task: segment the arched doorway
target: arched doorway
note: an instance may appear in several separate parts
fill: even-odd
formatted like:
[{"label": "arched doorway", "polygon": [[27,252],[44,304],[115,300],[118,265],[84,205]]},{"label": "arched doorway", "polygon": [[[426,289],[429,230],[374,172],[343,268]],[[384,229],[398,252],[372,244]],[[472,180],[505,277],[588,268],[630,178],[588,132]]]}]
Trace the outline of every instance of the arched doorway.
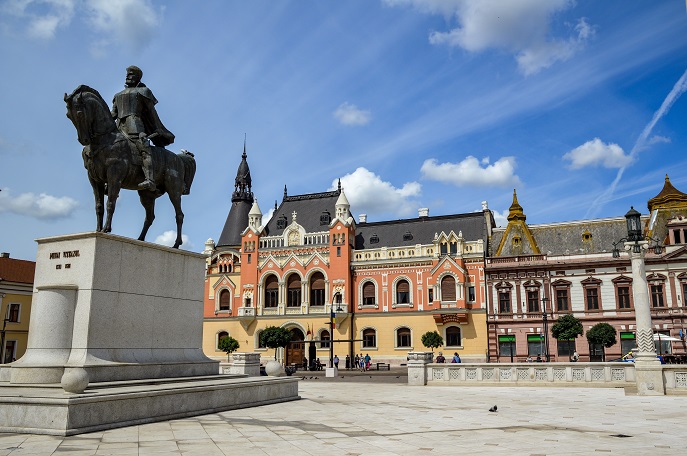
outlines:
[{"label": "arched doorway", "polygon": [[291,328],[292,337],[291,338],[292,341],[301,341],[299,342],[292,342],[287,345],[286,350],[285,365],[295,364],[301,366],[306,353],[305,348],[305,342],[303,342],[305,338],[303,332],[298,328]]}]

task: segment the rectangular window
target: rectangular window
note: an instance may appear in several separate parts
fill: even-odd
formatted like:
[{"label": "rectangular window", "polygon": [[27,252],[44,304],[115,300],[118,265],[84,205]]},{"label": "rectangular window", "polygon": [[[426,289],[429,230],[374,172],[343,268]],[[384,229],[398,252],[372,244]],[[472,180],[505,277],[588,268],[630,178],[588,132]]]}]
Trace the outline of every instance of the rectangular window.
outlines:
[{"label": "rectangular window", "polygon": [[429,289],[428,294],[428,301],[430,304],[434,301],[433,290],[434,289]]},{"label": "rectangular window", "polygon": [[682,289],[683,293],[682,294],[683,306],[687,306],[687,302],[685,301],[687,298],[687,282],[683,282],[682,285]]},{"label": "rectangular window", "polygon": [[468,286],[468,301],[470,302],[474,302],[476,298],[475,297],[475,288],[474,286],[470,286],[469,288]]},{"label": "rectangular window", "polygon": [[498,341],[499,339],[499,356],[516,356],[516,349],[515,336],[499,336]]},{"label": "rectangular window", "polygon": [[527,336],[528,344],[528,356],[533,357],[542,356],[544,351],[544,334],[531,334]]},{"label": "rectangular window", "polygon": [[397,334],[397,347],[411,347],[411,336],[410,331],[399,331]]},{"label": "rectangular window", "polygon": [[502,291],[498,293],[499,299],[499,313],[511,313],[511,306],[510,291]]},{"label": "rectangular window", "polygon": [[594,287],[585,288],[587,304],[587,310],[599,310],[599,305],[598,288]]},{"label": "rectangular window", "polygon": [[409,292],[399,292],[401,291],[397,292],[397,304],[408,304],[409,302]]},{"label": "rectangular window", "polygon": [[16,354],[16,348],[17,342],[13,340],[7,340],[5,344],[5,350],[3,356],[2,362],[7,363],[14,362]]},{"label": "rectangular window", "polygon": [[341,255],[341,247],[337,247],[337,257],[340,257]]},{"label": "rectangular window", "polygon": [[575,348],[575,341],[573,340],[567,341],[569,340],[557,340],[557,352],[559,357],[566,357],[568,358],[574,354]]},{"label": "rectangular window", "polygon": [[440,248],[440,254],[443,256],[447,254],[448,252],[447,248],[447,244],[445,243],[441,243]]},{"label": "rectangular window", "polygon": [[450,251],[451,255],[457,255],[457,243],[455,242],[451,242],[450,245]]},{"label": "rectangular window", "polygon": [[288,290],[287,301],[287,307],[299,307],[301,303],[301,290],[299,289],[290,289]]},{"label": "rectangular window", "polygon": [[675,242],[673,243],[677,244],[681,244],[682,242],[682,238],[681,234],[682,234],[680,229],[675,229],[674,231],[673,229],[674,238]]},{"label": "rectangular window", "polygon": [[250,254],[248,254],[247,257],[247,263],[250,264],[251,264],[252,255]]},{"label": "rectangular window", "polygon": [[9,304],[8,313],[8,321],[13,322],[19,322],[20,308],[20,304],[15,303],[11,303]]},{"label": "rectangular window", "polygon": [[636,343],[635,334],[631,332],[621,332],[620,335],[621,350],[622,356],[626,356],[633,349],[637,346]]},{"label": "rectangular window", "polygon": [[618,309],[631,309],[630,292],[630,286],[617,286]]},{"label": "rectangular window", "polygon": [[269,289],[265,291],[265,307],[277,307],[278,305],[278,290],[276,289]]},{"label": "rectangular window", "polygon": [[315,290],[311,290],[311,300],[310,305],[315,306],[322,306],[325,304],[324,299],[324,294],[325,290],[323,289],[313,289]]},{"label": "rectangular window", "polygon": [[376,334],[373,332],[366,332],[363,336],[363,347],[366,348],[372,348],[376,347]]},{"label": "rectangular window", "polygon": [[568,288],[559,288],[555,290],[556,296],[556,304],[558,312],[568,311],[569,307]]},{"label": "rectangular window", "polygon": [[663,284],[654,284],[650,285],[651,291],[652,307],[664,307],[663,288]]},{"label": "rectangular window", "polygon": [[528,291],[527,294],[527,304],[528,312],[538,312],[540,311],[539,302],[539,292],[537,291]]}]

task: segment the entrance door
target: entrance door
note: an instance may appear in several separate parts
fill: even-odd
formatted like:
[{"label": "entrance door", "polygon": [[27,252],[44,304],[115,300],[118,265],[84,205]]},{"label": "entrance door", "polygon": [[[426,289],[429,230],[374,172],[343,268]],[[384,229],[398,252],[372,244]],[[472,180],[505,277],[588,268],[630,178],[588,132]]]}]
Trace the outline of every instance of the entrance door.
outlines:
[{"label": "entrance door", "polygon": [[286,348],[286,354],[285,365],[295,364],[301,366],[303,365],[303,361],[306,353],[304,340],[305,338],[303,332],[297,328],[291,329],[292,336],[291,341],[301,341],[299,342],[290,342]]}]

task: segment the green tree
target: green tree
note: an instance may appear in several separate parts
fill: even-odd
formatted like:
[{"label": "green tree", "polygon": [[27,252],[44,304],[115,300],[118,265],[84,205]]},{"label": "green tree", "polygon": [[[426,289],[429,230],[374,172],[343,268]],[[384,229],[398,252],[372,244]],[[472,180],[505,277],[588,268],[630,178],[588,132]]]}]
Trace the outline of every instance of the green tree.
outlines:
[{"label": "green tree", "polygon": [[568,351],[571,352],[571,341],[574,341],[578,336],[583,334],[583,326],[580,320],[571,314],[560,317],[556,323],[552,325],[551,330],[552,335],[555,339],[568,341]]},{"label": "green tree", "polygon": [[603,322],[595,325],[586,332],[586,336],[587,340],[590,345],[601,345],[603,348],[603,359],[605,362],[605,348],[611,347],[617,343],[616,332],[615,328],[607,323]]},{"label": "green tree", "polygon": [[280,347],[285,347],[290,341],[292,337],[292,334],[290,330],[281,327],[273,326],[267,326],[260,334],[260,340],[263,345],[269,348],[275,349],[275,361],[276,359],[276,349]]},{"label": "green tree", "polygon": [[424,346],[428,348],[434,349],[439,347],[443,345],[444,343],[442,336],[436,331],[429,331],[421,337],[421,341]]},{"label": "green tree", "polygon": [[227,355],[229,361],[229,355],[240,348],[239,342],[231,336],[227,336],[220,339],[218,345],[219,350],[224,351]]}]

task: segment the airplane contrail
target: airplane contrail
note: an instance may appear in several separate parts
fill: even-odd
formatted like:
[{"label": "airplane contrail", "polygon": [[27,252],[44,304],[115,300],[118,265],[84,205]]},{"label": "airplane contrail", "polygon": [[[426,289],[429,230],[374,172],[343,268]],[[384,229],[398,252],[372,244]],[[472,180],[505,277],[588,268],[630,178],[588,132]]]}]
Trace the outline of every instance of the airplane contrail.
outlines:
[{"label": "airplane contrail", "polygon": [[[629,154],[633,162],[640,152],[648,146],[648,139],[654,127],[661,118],[666,115],[675,102],[687,89],[687,69],[676,83],[659,108],[654,114],[651,120],[645,127],[636,141]],[[585,219],[594,216],[602,208],[604,204],[610,201],[624,173],[626,166],[622,166],[618,171],[616,177],[608,188],[594,200],[585,214]]]}]

